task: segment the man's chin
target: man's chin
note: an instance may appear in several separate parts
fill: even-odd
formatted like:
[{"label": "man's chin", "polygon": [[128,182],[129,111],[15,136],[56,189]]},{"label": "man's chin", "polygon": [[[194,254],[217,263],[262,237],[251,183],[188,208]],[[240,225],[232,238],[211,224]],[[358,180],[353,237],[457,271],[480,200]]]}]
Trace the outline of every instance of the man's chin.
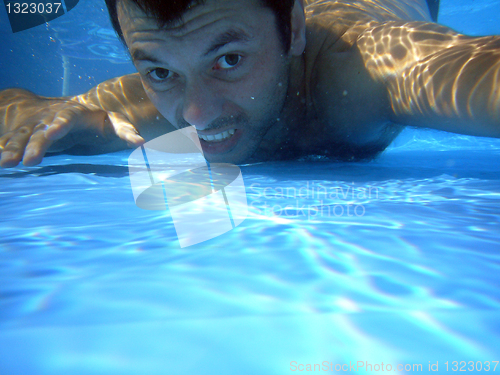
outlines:
[{"label": "man's chin", "polygon": [[204,156],[208,163],[224,163],[240,165],[238,164],[244,164],[248,161],[249,157],[235,152],[228,152],[230,153],[220,154],[209,154],[205,153]]}]

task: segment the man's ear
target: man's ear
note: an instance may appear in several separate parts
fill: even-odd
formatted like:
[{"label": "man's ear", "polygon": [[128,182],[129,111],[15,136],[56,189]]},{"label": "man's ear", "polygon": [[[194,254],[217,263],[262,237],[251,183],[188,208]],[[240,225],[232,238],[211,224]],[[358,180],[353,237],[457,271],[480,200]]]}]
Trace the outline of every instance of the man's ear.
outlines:
[{"label": "man's ear", "polygon": [[297,56],[301,55],[304,51],[306,44],[306,34],[305,15],[303,3],[303,0],[295,0],[294,6],[292,10],[291,19],[291,47],[290,51],[292,55]]}]

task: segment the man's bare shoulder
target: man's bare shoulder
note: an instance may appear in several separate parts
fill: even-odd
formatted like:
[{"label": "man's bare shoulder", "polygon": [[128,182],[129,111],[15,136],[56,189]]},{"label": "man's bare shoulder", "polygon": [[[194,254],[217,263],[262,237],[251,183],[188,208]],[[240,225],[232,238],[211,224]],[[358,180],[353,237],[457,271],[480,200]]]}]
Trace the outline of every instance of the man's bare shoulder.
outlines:
[{"label": "man's bare shoulder", "polygon": [[363,1],[355,0],[305,0],[305,8],[308,39],[308,48],[315,50],[321,46],[336,51],[344,51],[353,45],[358,37],[364,30],[377,24],[389,21],[430,21],[430,14],[426,0],[367,0]]},{"label": "man's bare shoulder", "polygon": [[326,142],[335,143],[335,147],[363,150],[371,147],[375,150],[383,150],[400,130],[389,123],[390,108],[385,87],[370,76],[359,53],[353,47],[361,34],[368,29],[390,21],[408,22],[413,20],[430,21],[426,0],[378,0],[356,1],[308,0],[306,4],[307,35],[306,60],[306,80],[309,85],[309,99],[315,110],[314,114],[322,125],[324,133],[328,135]]},{"label": "man's bare shoulder", "polygon": [[304,0],[305,9],[308,13],[309,17],[322,15],[328,17],[336,16],[338,22],[348,22],[357,21],[363,18],[368,19],[374,19],[380,22],[397,19],[402,20],[427,20],[429,15],[427,0],[331,0]]},{"label": "man's bare shoulder", "polygon": [[354,45],[361,34],[370,28],[391,21],[409,22],[414,21],[430,21],[430,14],[426,0],[367,0],[363,1],[347,0],[305,0],[305,6],[307,37],[307,43],[305,56],[307,81],[311,82],[313,74],[322,76],[322,74],[331,75],[331,70],[328,66],[328,61],[336,58],[335,54],[349,51]]}]

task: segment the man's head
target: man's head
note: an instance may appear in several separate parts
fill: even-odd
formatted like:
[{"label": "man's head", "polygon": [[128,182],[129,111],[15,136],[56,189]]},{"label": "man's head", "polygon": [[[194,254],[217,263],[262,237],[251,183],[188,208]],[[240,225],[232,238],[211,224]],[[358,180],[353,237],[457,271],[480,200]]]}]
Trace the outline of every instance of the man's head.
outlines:
[{"label": "man's head", "polygon": [[[142,80],[146,93],[163,116],[177,128],[192,125],[197,128],[205,156],[212,162],[242,163],[254,154],[270,129],[278,122],[286,102],[290,71],[291,57],[301,55],[305,46],[305,24],[303,10],[299,0],[293,7],[292,0],[197,0],[193,1],[129,0],[107,0],[111,16],[115,11],[116,28],[127,46]],[[274,4],[275,9],[267,5]]]}]

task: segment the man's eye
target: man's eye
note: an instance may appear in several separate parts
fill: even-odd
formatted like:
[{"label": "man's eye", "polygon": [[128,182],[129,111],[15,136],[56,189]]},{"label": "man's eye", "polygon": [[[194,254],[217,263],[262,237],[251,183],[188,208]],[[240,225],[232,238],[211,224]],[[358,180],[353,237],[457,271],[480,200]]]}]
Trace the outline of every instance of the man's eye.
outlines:
[{"label": "man's eye", "polygon": [[217,64],[218,68],[223,69],[229,69],[235,67],[240,61],[242,57],[240,55],[234,54],[228,54],[219,58],[217,62]]},{"label": "man's eye", "polygon": [[153,80],[158,81],[163,81],[172,78],[173,74],[171,71],[163,68],[157,68],[148,72],[148,74]]}]

